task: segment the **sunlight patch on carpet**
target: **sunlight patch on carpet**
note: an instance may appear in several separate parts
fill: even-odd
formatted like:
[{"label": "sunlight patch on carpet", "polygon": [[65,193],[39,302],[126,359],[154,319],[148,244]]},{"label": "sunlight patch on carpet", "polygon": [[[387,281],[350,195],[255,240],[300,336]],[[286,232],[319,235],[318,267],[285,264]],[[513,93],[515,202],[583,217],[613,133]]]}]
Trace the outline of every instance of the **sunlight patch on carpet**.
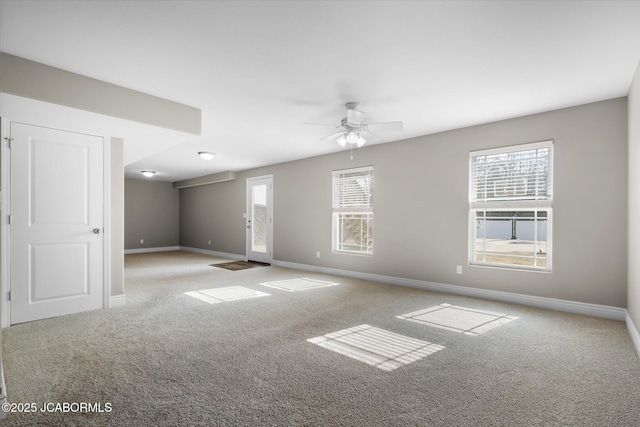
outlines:
[{"label": "sunlight patch on carpet", "polygon": [[306,278],[297,278],[295,279],[284,280],[271,282],[259,283],[262,285],[292,292],[297,291],[318,288],[340,285],[337,283]]},{"label": "sunlight patch on carpet", "polygon": [[270,294],[254,290],[240,286],[232,286],[234,287],[217,288],[197,291],[185,292],[186,295],[193,297],[210,304],[246,299],[260,297],[269,296]]},{"label": "sunlight patch on carpet", "polygon": [[416,322],[439,328],[445,329],[468,335],[478,335],[516,319],[517,317],[504,314],[462,307],[449,304],[442,304],[433,307],[397,316],[397,318]]},{"label": "sunlight patch on carpet", "polygon": [[306,340],[309,342],[376,367],[385,371],[391,371],[416,361],[445,348],[445,347],[391,332],[365,324]]}]

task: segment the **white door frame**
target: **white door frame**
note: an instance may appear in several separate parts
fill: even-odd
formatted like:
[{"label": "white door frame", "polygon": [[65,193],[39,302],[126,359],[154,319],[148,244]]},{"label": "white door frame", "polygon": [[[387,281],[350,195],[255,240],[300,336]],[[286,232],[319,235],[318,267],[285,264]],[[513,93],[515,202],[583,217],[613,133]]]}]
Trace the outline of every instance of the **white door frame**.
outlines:
[{"label": "white door frame", "polygon": [[[10,171],[11,164],[10,160],[9,141],[10,123],[13,121],[3,116],[0,120],[1,133],[0,138],[0,308],[1,312],[0,321],[0,327],[5,328],[11,325],[9,294],[11,273],[10,268],[10,244],[11,238],[8,223],[8,216],[11,212],[10,202],[11,198]],[[103,146],[103,281],[103,308],[109,308],[111,289],[111,267],[110,250],[111,246],[110,237],[111,231],[109,227],[111,223],[110,206],[110,136],[95,135],[104,139]],[[32,123],[25,123],[34,126],[49,127]],[[15,122],[24,123],[20,121]]]},{"label": "white door frame", "polygon": [[266,253],[266,259],[256,260],[271,263],[273,259],[272,251],[273,247],[273,175],[264,175],[262,176],[247,178],[246,183],[246,210],[245,215],[246,237],[245,241],[246,245],[245,257],[248,261],[250,259],[249,255],[251,251],[251,246],[252,226],[248,223],[251,206],[251,194],[252,184],[254,181],[265,180],[269,180],[269,184],[267,190],[267,215],[268,219],[267,223],[268,231],[267,236],[268,234]]}]

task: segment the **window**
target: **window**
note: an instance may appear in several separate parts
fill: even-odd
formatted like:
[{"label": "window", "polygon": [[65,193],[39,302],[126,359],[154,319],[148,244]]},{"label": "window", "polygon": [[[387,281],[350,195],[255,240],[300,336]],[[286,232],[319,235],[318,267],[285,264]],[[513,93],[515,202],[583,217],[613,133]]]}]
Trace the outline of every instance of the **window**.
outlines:
[{"label": "window", "polygon": [[470,152],[470,264],[487,265],[551,271],[551,242],[553,193],[552,177],[553,161],[553,141],[542,142],[489,150]]},{"label": "window", "polygon": [[334,252],[372,255],[373,251],[373,202],[374,174],[372,166],[353,169],[333,171],[332,175],[333,187],[332,205],[333,209],[333,248]]}]

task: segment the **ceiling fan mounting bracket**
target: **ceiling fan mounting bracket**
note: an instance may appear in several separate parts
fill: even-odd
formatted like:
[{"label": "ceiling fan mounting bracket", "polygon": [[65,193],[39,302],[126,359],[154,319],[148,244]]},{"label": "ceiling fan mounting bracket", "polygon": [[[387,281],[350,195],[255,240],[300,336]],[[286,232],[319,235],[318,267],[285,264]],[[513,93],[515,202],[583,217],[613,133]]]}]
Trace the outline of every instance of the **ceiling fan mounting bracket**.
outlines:
[{"label": "ceiling fan mounting bracket", "polygon": [[344,117],[341,121],[341,126],[343,127],[348,131],[354,130],[358,130],[361,126],[360,126],[356,124],[349,123],[346,117]]},{"label": "ceiling fan mounting bracket", "polygon": [[349,110],[357,110],[357,108],[359,105],[359,103],[357,102],[347,102],[345,105],[346,109]]}]

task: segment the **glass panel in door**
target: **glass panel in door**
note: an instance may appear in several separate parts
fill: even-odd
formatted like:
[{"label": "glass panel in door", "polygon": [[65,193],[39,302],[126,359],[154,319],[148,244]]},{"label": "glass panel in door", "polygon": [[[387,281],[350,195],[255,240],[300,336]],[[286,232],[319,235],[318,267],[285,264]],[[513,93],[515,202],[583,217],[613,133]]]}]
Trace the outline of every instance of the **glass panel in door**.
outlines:
[{"label": "glass panel in door", "polygon": [[268,224],[267,185],[252,185],[251,211],[252,225],[250,229],[251,231],[251,250],[254,252],[265,254],[267,250],[267,228]]}]

